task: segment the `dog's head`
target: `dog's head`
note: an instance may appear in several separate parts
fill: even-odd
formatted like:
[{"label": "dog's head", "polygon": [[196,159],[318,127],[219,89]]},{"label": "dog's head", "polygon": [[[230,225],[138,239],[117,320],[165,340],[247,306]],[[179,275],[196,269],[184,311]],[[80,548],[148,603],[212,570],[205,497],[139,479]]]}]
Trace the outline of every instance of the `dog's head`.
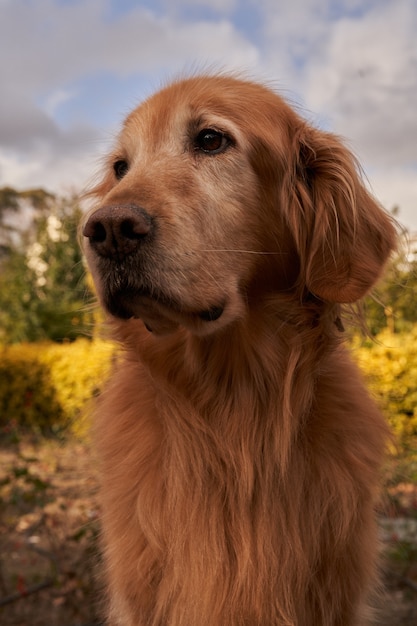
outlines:
[{"label": "dog's head", "polygon": [[225,76],[204,76],[179,81],[152,96],[128,116],[107,164],[101,182],[92,192],[98,205],[88,214],[83,227],[86,254],[100,299],[110,314],[118,318],[140,317],[154,332],[169,332],[181,325],[198,334],[210,333],[245,315],[248,308],[267,294],[292,293],[299,300],[308,293],[325,302],[352,302],[362,297],[378,278],[395,241],[393,224],[364,188],[353,157],[336,137],[309,127],[277,94],[260,85]]}]

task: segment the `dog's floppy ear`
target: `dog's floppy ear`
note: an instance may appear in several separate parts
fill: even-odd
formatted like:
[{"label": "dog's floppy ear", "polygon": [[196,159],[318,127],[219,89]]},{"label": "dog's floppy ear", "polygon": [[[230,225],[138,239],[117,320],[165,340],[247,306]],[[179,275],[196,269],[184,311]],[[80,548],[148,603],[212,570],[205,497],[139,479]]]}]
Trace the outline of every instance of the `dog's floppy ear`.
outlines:
[{"label": "dog's floppy ear", "polygon": [[302,276],[306,286],[311,293],[323,300],[341,303],[352,303],[364,296],[378,278],[391,251],[394,247],[396,237],[393,222],[364,188],[355,159],[336,136],[305,126],[295,137],[294,153],[295,157],[290,193],[288,219],[300,256]]}]

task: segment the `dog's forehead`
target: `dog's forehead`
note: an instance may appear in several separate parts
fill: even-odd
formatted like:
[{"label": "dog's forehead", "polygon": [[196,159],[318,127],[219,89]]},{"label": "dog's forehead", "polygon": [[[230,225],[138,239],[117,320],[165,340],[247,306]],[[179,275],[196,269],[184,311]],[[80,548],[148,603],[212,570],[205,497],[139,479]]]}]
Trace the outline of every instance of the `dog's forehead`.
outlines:
[{"label": "dog's forehead", "polygon": [[139,155],[149,158],[153,155],[174,154],[182,153],[186,145],[204,128],[214,128],[227,133],[235,139],[241,148],[250,150],[257,146],[268,146],[282,157],[286,153],[293,134],[302,121],[295,111],[275,92],[260,84],[227,77],[201,77],[188,79],[174,83],[157,92],[133,110],[126,120],[119,138],[119,153],[128,155],[129,161]]},{"label": "dog's forehead", "polygon": [[250,124],[253,131],[257,125],[263,128],[267,126],[266,121],[276,118],[275,124],[283,121],[289,113],[290,109],[279,96],[267,88],[259,84],[229,77],[198,77],[175,82],[157,92],[133,110],[126,120],[124,127],[128,133],[132,130],[142,136],[149,136],[155,141],[170,134],[170,132],[183,132],[192,124],[216,123],[216,119],[225,121],[238,128],[245,129]]},{"label": "dog's forehead", "polygon": [[213,79],[204,80],[186,80],[174,83],[157,92],[132,111],[125,121],[126,128],[134,127],[142,132],[150,132],[154,138],[159,134],[165,135],[171,129],[187,126],[190,121],[203,119],[211,116],[216,117],[229,118],[231,122],[239,120],[239,108],[233,101],[236,94],[226,89],[224,85]]}]

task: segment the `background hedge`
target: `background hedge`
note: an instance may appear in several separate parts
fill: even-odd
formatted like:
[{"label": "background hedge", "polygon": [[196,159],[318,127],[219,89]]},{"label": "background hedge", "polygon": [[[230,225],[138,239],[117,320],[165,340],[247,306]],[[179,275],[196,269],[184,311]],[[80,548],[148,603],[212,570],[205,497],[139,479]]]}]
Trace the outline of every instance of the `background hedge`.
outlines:
[{"label": "background hedge", "polygon": [[[68,429],[78,434],[84,434],[88,427],[88,400],[97,394],[110,371],[112,361],[116,355],[116,349],[113,344],[99,340],[79,339],[72,343],[60,344],[51,342],[45,343],[19,344],[0,347],[0,427],[4,429],[12,423],[37,429],[58,432]],[[369,387],[393,428],[400,444],[404,446],[417,437],[417,324],[410,332],[394,333],[385,330],[372,340],[363,341],[358,338],[352,340],[352,354],[363,371]]]},{"label": "background hedge", "polygon": [[417,324],[409,332],[393,333],[387,330],[382,331],[376,338],[361,343],[358,338],[353,340],[353,354],[364,373],[368,385],[391,425],[397,438],[399,445],[407,447],[417,436]]},{"label": "background hedge", "polygon": [[36,429],[58,433],[69,429],[79,435],[85,434],[88,428],[88,401],[99,392],[100,387],[108,376],[115,353],[115,346],[107,342],[96,340],[79,339],[73,343],[59,344],[50,342],[44,343],[18,344],[0,347],[0,427],[4,430],[15,424]]}]

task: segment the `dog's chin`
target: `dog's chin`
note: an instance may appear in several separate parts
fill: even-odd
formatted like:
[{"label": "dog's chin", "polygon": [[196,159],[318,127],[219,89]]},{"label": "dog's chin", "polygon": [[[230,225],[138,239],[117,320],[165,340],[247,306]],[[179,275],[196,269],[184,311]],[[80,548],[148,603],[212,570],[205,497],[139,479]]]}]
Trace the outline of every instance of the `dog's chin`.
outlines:
[{"label": "dog's chin", "polygon": [[225,298],[219,298],[219,302],[208,307],[194,310],[171,300],[160,296],[155,297],[144,291],[138,292],[127,290],[111,294],[107,294],[104,298],[104,306],[111,316],[121,320],[128,320],[134,318],[142,320],[148,330],[158,335],[165,335],[174,332],[181,326],[187,329],[195,335],[207,335],[217,331],[235,319],[240,316],[240,306],[234,306]]}]

